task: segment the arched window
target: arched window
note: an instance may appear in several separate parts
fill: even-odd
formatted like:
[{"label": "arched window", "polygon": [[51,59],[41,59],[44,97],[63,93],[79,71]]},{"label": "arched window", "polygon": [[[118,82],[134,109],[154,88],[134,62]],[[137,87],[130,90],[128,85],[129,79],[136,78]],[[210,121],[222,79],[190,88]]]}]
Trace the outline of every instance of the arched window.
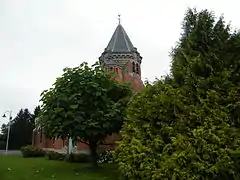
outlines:
[{"label": "arched window", "polygon": [[135,62],[132,62],[132,70],[135,74]]},{"label": "arched window", "polygon": [[113,71],[113,67],[110,67],[110,71]]},{"label": "arched window", "polygon": [[116,73],[118,73],[118,68],[115,69]]},{"label": "arched window", "polygon": [[137,62],[136,67],[136,73],[139,74],[139,64]]}]

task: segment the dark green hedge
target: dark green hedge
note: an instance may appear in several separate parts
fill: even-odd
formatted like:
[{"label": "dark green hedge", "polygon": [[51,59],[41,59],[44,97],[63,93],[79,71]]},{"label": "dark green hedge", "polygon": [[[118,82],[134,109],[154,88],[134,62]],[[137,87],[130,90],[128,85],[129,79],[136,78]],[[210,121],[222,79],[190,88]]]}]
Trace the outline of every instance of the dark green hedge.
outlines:
[{"label": "dark green hedge", "polygon": [[49,161],[50,160],[56,160],[61,161],[65,160],[66,156],[66,154],[56,152],[52,151],[48,151],[46,154],[46,155]]},{"label": "dark green hedge", "polygon": [[70,154],[68,161],[71,162],[77,162],[86,163],[91,161],[90,155],[84,153],[80,153],[78,154]]},{"label": "dark green hedge", "polygon": [[54,160],[63,161],[65,160],[69,162],[78,162],[83,163],[90,162],[90,160],[91,160],[89,155],[84,153],[70,154],[68,157],[67,154],[51,151],[48,151],[47,154],[47,158],[50,160]]},{"label": "dark green hedge", "polygon": [[115,161],[119,166],[120,171],[131,180],[227,180],[240,180],[239,163],[239,153],[236,151],[240,149],[240,123],[239,119],[240,115],[240,67],[240,34],[238,30],[232,31],[229,25],[225,23],[223,16],[218,18],[214,16],[214,12],[206,10],[202,10],[198,12],[194,9],[188,9],[182,23],[182,35],[171,53],[171,69],[169,75],[161,78],[153,83],[146,83],[145,88],[135,95],[129,104],[126,112],[127,116],[121,131],[122,138],[117,148]]},{"label": "dark green hedge", "polygon": [[25,158],[32,157],[43,157],[45,156],[45,152],[43,150],[30,145],[29,146],[25,146],[21,148],[21,152],[23,157]]}]

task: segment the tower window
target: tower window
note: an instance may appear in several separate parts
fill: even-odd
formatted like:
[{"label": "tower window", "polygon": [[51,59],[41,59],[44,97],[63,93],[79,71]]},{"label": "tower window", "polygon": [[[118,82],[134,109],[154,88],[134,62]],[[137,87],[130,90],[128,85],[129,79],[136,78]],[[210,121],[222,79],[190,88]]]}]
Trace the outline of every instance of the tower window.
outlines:
[{"label": "tower window", "polygon": [[139,74],[139,64],[137,62],[136,67],[136,73]]},{"label": "tower window", "polygon": [[135,74],[135,62],[132,62],[132,70]]}]

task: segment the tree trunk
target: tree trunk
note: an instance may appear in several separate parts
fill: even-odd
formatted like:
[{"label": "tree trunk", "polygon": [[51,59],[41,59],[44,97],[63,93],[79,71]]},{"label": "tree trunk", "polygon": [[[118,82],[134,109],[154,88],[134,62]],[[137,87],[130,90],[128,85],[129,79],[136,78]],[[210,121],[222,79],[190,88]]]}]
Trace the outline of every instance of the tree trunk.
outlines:
[{"label": "tree trunk", "polygon": [[89,144],[91,155],[91,161],[93,168],[98,168],[98,161],[97,163],[98,159],[97,148],[97,143],[93,142],[90,142]]}]

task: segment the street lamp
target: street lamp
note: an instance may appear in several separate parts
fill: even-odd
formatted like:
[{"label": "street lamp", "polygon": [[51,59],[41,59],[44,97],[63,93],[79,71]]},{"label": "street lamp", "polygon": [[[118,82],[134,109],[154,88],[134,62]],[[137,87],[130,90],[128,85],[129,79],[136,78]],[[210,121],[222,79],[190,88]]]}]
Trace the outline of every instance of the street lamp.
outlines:
[{"label": "street lamp", "polygon": [[9,141],[10,129],[12,117],[12,111],[6,111],[3,115],[3,116],[1,117],[6,118],[6,113],[9,113],[9,118],[8,129],[7,138],[6,147],[6,151],[5,151],[7,155],[8,151]]}]

